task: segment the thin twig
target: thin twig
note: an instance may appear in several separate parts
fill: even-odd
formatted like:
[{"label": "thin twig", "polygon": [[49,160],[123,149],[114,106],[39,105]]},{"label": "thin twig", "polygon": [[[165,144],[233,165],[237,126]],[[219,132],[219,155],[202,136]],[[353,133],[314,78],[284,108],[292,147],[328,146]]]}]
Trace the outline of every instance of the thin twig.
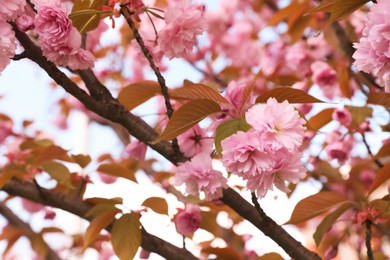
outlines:
[{"label": "thin twig", "polygon": [[[371,150],[370,146],[369,146],[364,133],[360,134],[362,135],[363,142],[365,145],[370,156],[374,157],[374,156]],[[380,168],[384,168],[382,167],[384,166],[382,162],[381,162],[376,158],[375,157],[374,161],[376,165]]]},{"label": "thin twig", "polygon": [[[121,5],[120,12],[125,18],[129,26],[133,33],[134,37],[139,45],[144,55],[148,61],[150,66],[154,72],[160,85],[162,94],[164,98],[168,118],[171,118],[173,111],[172,105],[170,99],[167,86],[166,87],[165,79],[162,75],[159,68],[155,63],[153,58],[149,50],[146,46],[142,38],[131,17],[132,13],[127,7],[126,5]],[[177,139],[176,138],[172,140],[172,147],[174,151],[180,153],[180,148],[179,148]]]},{"label": "thin twig", "polygon": [[22,59],[27,58],[27,56],[25,52],[23,52],[19,54],[15,54],[13,58],[12,56],[12,60],[17,61]]},{"label": "thin twig", "polygon": [[[36,239],[38,234],[33,231],[30,226],[13,213],[3,202],[0,202],[0,214],[4,216],[8,221],[10,225],[20,228],[30,240],[32,244],[35,238]],[[50,260],[60,260],[61,258],[42,240],[47,250],[46,254],[45,259]]]}]

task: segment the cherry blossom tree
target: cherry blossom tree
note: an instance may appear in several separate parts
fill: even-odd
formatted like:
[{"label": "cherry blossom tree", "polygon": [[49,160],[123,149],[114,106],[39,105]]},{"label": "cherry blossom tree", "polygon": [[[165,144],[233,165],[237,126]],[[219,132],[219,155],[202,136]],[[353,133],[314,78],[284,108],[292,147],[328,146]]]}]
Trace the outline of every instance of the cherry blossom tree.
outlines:
[{"label": "cherry blossom tree", "polygon": [[[51,135],[27,119],[20,125],[5,113],[0,114],[0,140],[2,148],[0,187],[6,195],[0,203],[0,213],[6,221],[0,235],[4,245],[3,258],[19,257],[12,249],[20,238],[26,237],[31,245],[31,259],[64,259],[93,250],[101,260],[116,256],[122,259],[161,257],[168,259],[300,259],[330,259],[347,257],[344,249],[349,247],[351,259],[389,259],[390,167],[390,2],[385,0],[330,0],[326,1],[304,0],[279,1],[275,0],[216,1],[164,0],[13,0],[0,2],[0,72],[7,75],[7,65],[28,61],[30,66],[46,74],[52,81],[51,87],[61,95],[56,104],[55,127],[67,132],[70,115],[76,112],[85,116],[90,124],[99,124],[101,128],[112,129],[120,143],[114,150],[98,155],[77,153],[64,147]],[[150,195],[141,203],[128,207],[122,197],[111,197],[102,189],[96,197],[88,197],[88,191],[99,185],[116,189],[118,182],[140,186],[142,178],[148,180],[147,191],[157,190],[161,196]],[[264,208],[266,200],[276,202],[282,198],[291,206],[295,197],[301,197],[284,223],[277,222],[267,214],[276,208]],[[58,225],[59,217],[65,211],[85,220],[80,234],[72,235]],[[166,81],[168,73],[183,65],[200,76],[192,80],[184,69],[175,75],[183,84],[170,86]],[[279,245],[279,253],[271,252],[258,236],[260,232]],[[168,237],[157,235],[148,220],[167,226]],[[21,209],[40,219],[41,225],[37,228],[19,213]],[[60,247],[48,236],[54,232],[71,242]],[[304,187],[311,187],[317,191],[306,196]],[[287,207],[278,211],[289,214]],[[296,232],[290,232],[294,224]]]}]

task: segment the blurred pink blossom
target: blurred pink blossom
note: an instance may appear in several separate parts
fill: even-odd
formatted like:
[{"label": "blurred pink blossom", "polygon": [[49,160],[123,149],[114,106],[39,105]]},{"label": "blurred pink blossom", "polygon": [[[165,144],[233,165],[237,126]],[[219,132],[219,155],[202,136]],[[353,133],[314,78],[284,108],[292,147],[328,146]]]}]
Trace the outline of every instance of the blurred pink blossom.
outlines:
[{"label": "blurred pink blossom", "polygon": [[2,72],[10,62],[10,59],[15,55],[16,47],[16,41],[15,34],[10,24],[4,21],[0,21],[0,72]]},{"label": "blurred pink blossom", "polygon": [[194,233],[199,227],[201,222],[201,218],[200,209],[198,205],[191,204],[187,204],[185,209],[178,209],[178,213],[174,216],[174,221],[176,225],[176,229],[178,233],[184,236],[186,236]]},{"label": "blurred pink blossom", "polygon": [[338,83],[337,72],[325,62],[321,61],[317,61],[313,63],[312,62],[311,69],[313,73],[311,78],[315,84],[317,84],[327,98],[331,99],[336,95],[338,88]]},{"label": "blurred pink blossom", "polygon": [[210,138],[207,136],[205,131],[197,125],[195,125],[195,126],[188,130],[177,138],[180,148],[181,152],[183,152],[184,156],[190,158],[201,152],[207,152],[211,153],[213,145],[214,142],[212,138]]},{"label": "blurred pink blossom", "polygon": [[24,11],[24,6],[26,5],[26,1],[24,0],[9,0],[7,1],[0,1],[0,20],[4,21],[8,20],[12,20],[14,19],[20,14]]},{"label": "blurred pink blossom", "polygon": [[221,197],[223,188],[227,188],[227,181],[220,171],[217,171],[212,168],[212,161],[210,155],[207,153],[200,153],[195,156],[189,161],[183,163],[178,166],[175,179],[175,185],[179,185],[186,184],[186,192],[190,195],[197,195],[199,191],[203,191],[205,195],[206,200],[212,200],[217,199]]},{"label": "blurred pink blossom", "polygon": [[358,68],[356,69],[369,73],[371,73],[376,77],[379,84],[385,87],[385,91],[390,93],[390,2],[387,0],[378,0],[377,3],[372,5],[367,17],[367,22],[363,31],[362,36],[359,42],[354,44],[356,50],[352,57],[355,59],[354,65]]},{"label": "blurred pink blossom", "polygon": [[335,109],[332,114],[332,118],[337,121],[344,125],[349,126],[352,121],[352,115],[349,110],[342,108],[344,109]]},{"label": "blurred pink blossom", "polygon": [[131,157],[139,161],[144,161],[146,153],[147,147],[144,143],[137,140],[134,140],[125,147],[125,152]]},{"label": "blurred pink blossom", "polygon": [[35,16],[35,14],[32,8],[28,5],[25,8],[24,12],[20,15],[17,18],[15,22],[17,26],[20,31],[25,32],[31,30],[35,28],[34,22]]},{"label": "blurred pink blossom", "polygon": [[167,8],[164,18],[166,25],[159,33],[158,42],[162,52],[170,59],[177,57],[182,57],[192,51],[193,46],[197,44],[196,36],[202,34],[205,28],[205,22],[203,18],[204,6],[190,3],[190,1],[184,0],[175,1],[175,5]]}]

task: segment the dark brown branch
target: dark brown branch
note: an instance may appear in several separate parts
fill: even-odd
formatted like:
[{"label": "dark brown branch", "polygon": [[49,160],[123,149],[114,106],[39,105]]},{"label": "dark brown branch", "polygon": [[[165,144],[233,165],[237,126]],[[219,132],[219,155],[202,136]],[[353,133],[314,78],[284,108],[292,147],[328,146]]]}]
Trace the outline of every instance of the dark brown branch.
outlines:
[{"label": "dark brown branch", "polygon": [[[27,35],[19,31],[14,27],[16,33],[16,37],[26,50],[27,57],[37,63],[41,68],[45,70],[52,79],[80,101],[91,111],[113,122],[118,123],[125,127],[131,135],[144,142],[174,164],[189,160],[181,154],[175,151],[168,142],[162,142],[152,145],[149,142],[157,138],[157,133],[147,124],[141,119],[128,112],[121,104],[102,88],[93,73],[87,71],[80,74],[91,92],[91,96],[81,89],[63,73],[51,62],[42,56],[40,49],[29,39]],[[296,259],[319,259],[319,256],[307,249],[298,242],[281,227],[266,215],[259,217],[258,213],[254,207],[246,201],[236,192],[230,188],[224,191],[223,202],[253,224],[276,242],[292,257]],[[85,214],[87,205],[80,203],[76,206],[74,201],[70,201],[65,210],[80,216]],[[39,196],[32,200],[48,205],[62,208],[58,201],[52,201],[50,195],[43,201]],[[15,190],[8,192],[13,195],[26,197],[26,193],[17,193]],[[141,245],[146,249],[158,253],[155,249]],[[67,196],[59,194],[64,200],[68,200]],[[12,189],[8,184],[3,188]],[[155,240],[159,238],[154,238],[154,242],[158,244]],[[175,259],[170,256],[169,259]],[[149,235],[147,239],[151,239]]]},{"label": "dark brown branch", "polygon": [[[85,202],[78,197],[41,188],[41,193],[37,187],[30,183],[25,182],[21,182],[14,180],[10,180],[1,189],[11,195],[23,197],[37,203],[59,208],[85,219],[85,214],[94,206]],[[177,247],[153,235],[149,234],[146,230],[142,229],[142,235],[141,246],[148,251],[156,253],[168,259],[198,259],[186,250]],[[40,195],[44,193],[44,198]]]},{"label": "dark brown branch", "polygon": [[[374,156],[369,145],[367,141],[364,133],[360,134],[362,135],[363,142],[366,147],[367,150],[369,155],[372,157],[374,157]],[[377,159],[374,159],[375,164],[380,168],[383,168],[384,164],[383,166],[382,162]]]},{"label": "dark brown branch", "polygon": [[[30,240],[31,241],[36,238],[36,233],[32,230],[30,226],[13,213],[3,202],[0,202],[0,214],[4,216],[8,221],[10,225],[20,228],[24,233]],[[45,243],[47,250],[46,258],[44,259],[51,260],[60,260],[61,258]]]},{"label": "dark brown branch", "polygon": [[367,258],[370,260],[374,260],[373,253],[371,245],[371,235],[372,237],[371,224],[372,224],[371,220],[367,219],[365,222],[366,230],[366,240],[365,240],[367,252]]},{"label": "dark brown branch", "polygon": [[304,247],[301,243],[297,241],[292,237],[280,226],[265,214],[262,210],[258,211],[249,203],[240,196],[237,192],[230,188],[224,190],[223,195],[221,201],[228,205],[240,215],[244,218],[250,222],[265,234],[273,240],[289,254],[292,258],[296,259],[305,260],[320,260],[321,258],[315,253],[310,251]]}]

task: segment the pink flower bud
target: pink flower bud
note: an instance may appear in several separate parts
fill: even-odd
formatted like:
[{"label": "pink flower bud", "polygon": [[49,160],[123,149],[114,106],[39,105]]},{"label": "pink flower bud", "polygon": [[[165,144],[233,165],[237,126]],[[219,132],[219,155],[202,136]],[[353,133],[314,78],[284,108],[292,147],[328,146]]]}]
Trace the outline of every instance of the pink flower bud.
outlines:
[{"label": "pink flower bud", "polygon": [[332,115],[333,120],[339,121],[342,124],[348,126],[352,121],[352,116],[350,112],[346,109],[335,109]]}]

